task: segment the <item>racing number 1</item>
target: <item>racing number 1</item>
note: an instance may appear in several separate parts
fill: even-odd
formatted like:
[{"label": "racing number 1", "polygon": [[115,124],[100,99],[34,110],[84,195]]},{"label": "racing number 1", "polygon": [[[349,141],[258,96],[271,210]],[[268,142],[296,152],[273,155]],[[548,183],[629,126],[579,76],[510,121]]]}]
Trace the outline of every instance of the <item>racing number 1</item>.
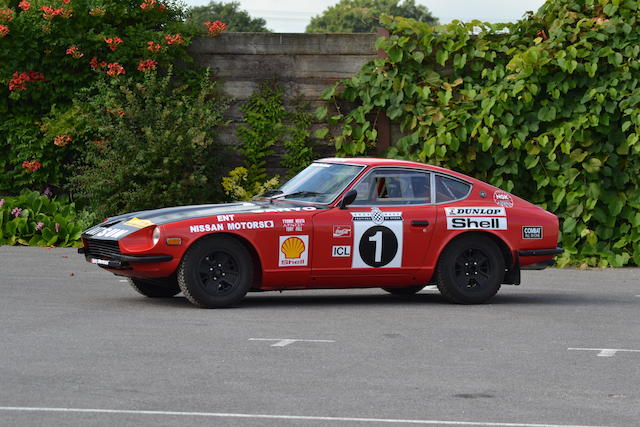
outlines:
[{"label": "racing number 1", "polygon": [[369,241],[375,243],[375,249],[374,262],[376,263],[380,263],[382,258],[382,231],[377,231],[374,235],[369,237]]}]

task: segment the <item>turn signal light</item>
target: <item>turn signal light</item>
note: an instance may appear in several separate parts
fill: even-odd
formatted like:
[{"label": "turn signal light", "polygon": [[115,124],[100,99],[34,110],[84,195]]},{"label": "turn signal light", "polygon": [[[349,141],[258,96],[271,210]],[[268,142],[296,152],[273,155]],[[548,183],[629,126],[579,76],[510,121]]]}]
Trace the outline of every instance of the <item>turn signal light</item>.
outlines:
[{"label": "turn signal light", "polygon": [[166,239],[166,244],[170,246],[179,246],[183,243],[182,242],[181,238],[175,237],[170,237]]}]

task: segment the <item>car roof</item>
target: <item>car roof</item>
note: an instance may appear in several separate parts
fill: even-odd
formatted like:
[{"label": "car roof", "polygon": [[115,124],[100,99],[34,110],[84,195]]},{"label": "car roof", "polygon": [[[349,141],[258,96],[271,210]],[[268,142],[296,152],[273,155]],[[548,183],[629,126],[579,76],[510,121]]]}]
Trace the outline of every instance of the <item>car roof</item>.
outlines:
[{"label": "car roof", "polygon": [[440,167],[422,163],[410,161],[383,158],[361,157],[343,157],[325,158],[317,160],[317,162],[338,163],[353,164],[367,166],[385,166],[402,167],[419,168],[447,174],[474,183],[483,182],[474,178],[452,170]]}]

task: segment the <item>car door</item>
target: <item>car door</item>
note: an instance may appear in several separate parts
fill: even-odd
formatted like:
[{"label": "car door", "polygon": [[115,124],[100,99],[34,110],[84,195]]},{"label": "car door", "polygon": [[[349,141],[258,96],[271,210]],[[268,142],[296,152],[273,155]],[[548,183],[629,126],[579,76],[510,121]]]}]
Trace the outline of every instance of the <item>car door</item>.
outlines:
[{"label": "car door", "polygon": [[365,174],[353,187],[358,193],[355,201],[345,209],[335,208],[316,214],[313,219],[314,231],[312,258],[312,275],[314,284],[319,287],[374,286],[388,284],[414,284],[424,276],[423,263],[432,237],[436,219],[436,208],[431,202],[432,175],[428,170],[390,167],[377,167]]}]

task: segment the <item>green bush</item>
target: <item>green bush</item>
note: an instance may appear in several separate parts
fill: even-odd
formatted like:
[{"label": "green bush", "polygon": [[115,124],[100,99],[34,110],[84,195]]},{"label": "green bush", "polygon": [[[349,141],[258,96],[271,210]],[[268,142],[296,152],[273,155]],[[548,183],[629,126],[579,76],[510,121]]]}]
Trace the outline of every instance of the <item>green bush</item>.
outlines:
[{"label": "green bush", "polygon": [[[183,22],[184,12],[181,6],[173,0],[159,2],[155,0],[125,1],[92,0],[52,1],[33,0],[29,2],[0,0],[0,24],[4,28],[0,35],[0,191],[15,192],[28,187],[62,186],[71,172],[69,166],[77,160],[83,149],[79,144],[81,138],[70,128],[56,127],[61,133],[53,134],[42,127],[45,117],[59,114],[69,108],[73,99],[82,88],[88,87],[99,78],[122,67],[126,76],[142,80],[143,72],[137,70],[142,61],[154,60],[160,68],[178,61],[190,61],[185,49],[191,34]],[[24,161],[40,163],[39,169],[22,167]]]},{"label": "green bush", "polygon": [[74,104],[73,113],[83,144],[91,147],[86,154],[85,164],[76,169],[76,175],[70,178],[71,186],[78,200],[90,206],[100,216],[173,205],[210,202],[222,198],[222,191],[219,185],[225,152],[215,142],[217,127],[224,123],[222,115],[228,105],[216,95],[216,86],[207,73],[202,76],[199,86],[172,86],[171,73],[162,77],[154,71],[147,71],[143,83],[127,78],[116,81],[101,80],[93,89],[85,92]]},{"label": "green bush", "polygon": [[171,73],[162,77],[154,71],[148,71],[143,82],[126,79],[118,81],[100,81],[95,87],[76,100],[73,108],[76,126],[83,138],[82,143],[91,147],[86,153],[85,164],[78,167],[75,176],[70,178],[71,187],[79,201],[90,206],[100,217],[121,213],[172,205],[209,202],[223,197],[219,184],[225,152],[215,142],[216,128],[224,123],[222,115],[228,105],[216,96],[216,86],[205,72],[197,87],[171,85]]},{"label": "green bush", "polygon": [[387,39],[380,39],[376,45],[389,56],[369,63],[354,77],[327,91],[327,100],[341,92],[347,100],[360,102],[360,106],[344,116],[333,117],[343,122],[343,133],[334,140],[341,153],[351,155],[363,153],[377,140],[370,114],[379,108],[399,124],[406,135],[388,152],[391,157],[408,158],[456,169],[511,191],[559,215],[561,219],[561,244],[567,252],[560,258],[560,265],[579,262],[594,266],[640,265],[640,95],[640,26],[638,22],[639,5],[637,1],[603,0],[553,0],[543,5],[538,12],[514,24],[493,25],[476,21],[466,24],[456,21],[448,25],[435,27],[402,18],[384,20],[392,35]]},{"label": "green bush", "polygon": [[79,244],[80,234],[96,219],[87,217],[81,218],[76,214],[74,204],[64,200],[57,200],[35,192],[24,191],[18,197],[6,197],[0,200],[0,245],[7,245],[19,244],[37,246],[74,246]]}]

